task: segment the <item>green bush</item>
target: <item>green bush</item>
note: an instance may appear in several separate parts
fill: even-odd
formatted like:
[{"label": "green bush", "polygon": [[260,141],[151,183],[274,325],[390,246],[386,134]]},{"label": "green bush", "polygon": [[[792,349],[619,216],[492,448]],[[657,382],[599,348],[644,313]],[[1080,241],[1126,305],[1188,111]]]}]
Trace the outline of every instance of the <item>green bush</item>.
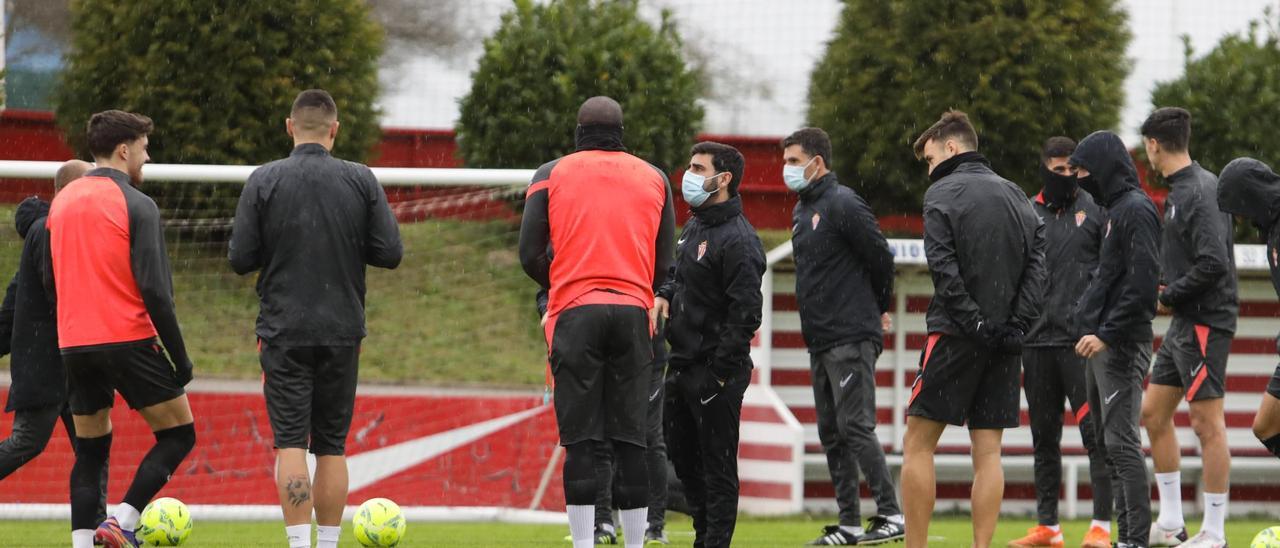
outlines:
[{"label": "green bush", "polygon": [[1216,173],[1235,157],[1250,156],[1275,164],[1280,161],[1280,143],[1275,138],[1275,122],[1280,116],[1280,40],[1277,36],[1277,29],[1269,19],[1266,23],[1254,22],[1247,32],[1225,36],[1212,51],[1197,59],[1188,43],[1185,54],[1185,71],[1182,77],[1156,85],[1152,95],[1153,108],[1177,105],[1192,112],[1191,154],[1207,169]]},{"label": "green bush", "polygon": [[469,167],[502,168],[531,168],[572,151],[576,112],[583,100],[596,95],[610,95],[622,105],[625,118],[625,141],[629,151],[668,170],[684,164],[704,112],[697,102],[700,91],[699,79],[681,56],[680,39],[668,14],[664,12],[656,29],[638,16],[635,2],[600,0],[554,0],[544,3],[516,0],[512,10],[504,14],[498,31],[484,42],[484,53],[472,77],[472,89],[461,101],[457,128],[460,153]]},{"label": "green bush", "polygon": [[149,142],[152,161],[167,163],[257,164],[284,156],[292,149],[292,140],[285,134],[284,122],[296,93],[309,88],[325,88],[335,97],[342,124],[335,155],[354,160],[364,160],[379,139],[377,64],[382,48],[381,29],[370,19],[366,2],[359,0],[257,0],[250,2],[225,2],[210,0],[133,0],[126,2],[75,0],[72,6],[73,38],[64,73],[54,99],[57,118],[74,149],[84,154],[84,126],[92,112],[115,108],[143,113],[154,119],[157,127]]},{"label": "green bush", "polygon": [[813,73],[809,93],[809,124],[825,128],[833,138],[833,168],[880,213],[918,213],[928,182],[925,165],[915,159],[910,144],[949,107],[967,112],[979,130],[980,148],[998,172],[1032,192],[1040,186],[1036,172],[1041,144],[1050,136],[1062,134],[1078,139],[1092,131],[1116,126],[1123,97],[1121,87],[1129,66],[1123,55],[1130,38],[1118,0],[976,0],[946,3],[869,0],[846,0],[835,35]]}]

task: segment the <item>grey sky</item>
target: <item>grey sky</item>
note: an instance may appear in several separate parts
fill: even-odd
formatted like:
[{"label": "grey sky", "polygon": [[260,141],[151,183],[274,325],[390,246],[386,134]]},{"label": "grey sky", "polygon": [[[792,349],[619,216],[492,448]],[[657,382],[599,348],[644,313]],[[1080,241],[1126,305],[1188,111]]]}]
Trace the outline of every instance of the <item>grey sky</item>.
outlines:
[{"label": "grey sky", "polygon": [[[659,5],[672,10],[687,40],[698,40],[736,70],[716,81],[720,96],[735,98],[706,101],[706,132],[780,136],[803,124],[807,81],[833,30],[841,5],[837,0],[804,0],[788,2],[773,0],[652,0],[641,3],[651,15]],[[1245,30],[1250,19],[1260,18],[1266,5],[1280,7],[1280,0],[1124,0],[1134,37],[1127,54],[1134,62],[1130,78],[1125,82],[1126,102],[1119,131],[1129,145],[1136,145],[1136,130],[1150,109],[1150,92],[1157,82],[1178,77],[1182,71],[1182,34],[1188,34],[1197,53],[1209,51],[1224,34]],[[469,76],[479,52],[478,46],[464,58],[444,60],[425,58],[407,64],[383,79],[393,85],[384,96],[385,123],[394,127],[451,128],[457,117],[457,100],[469,89]],[[475,0],[467,4],[469,20],[485,35],[497,27],[500,14],[511,5],[509,0]]]}]

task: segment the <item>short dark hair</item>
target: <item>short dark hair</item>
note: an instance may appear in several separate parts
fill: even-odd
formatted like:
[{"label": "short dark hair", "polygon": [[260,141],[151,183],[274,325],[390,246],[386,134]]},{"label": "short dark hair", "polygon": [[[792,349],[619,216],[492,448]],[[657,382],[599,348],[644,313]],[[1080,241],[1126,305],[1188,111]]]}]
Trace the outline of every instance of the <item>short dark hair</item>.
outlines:
[{"label": "short dark hair", "polygon": [[804,152],[811,157],[821,156],[827,169],[831,169],[832,163],[831,153],[832,149],[831,142],[828,134],[822,129],[814,127],[806,127],[796,131],[784,139],[781,144],[783,150],[793,145],[799,145]]},{"label": "short dark hair", "polygon": [[290,116],[294,121],[294,127],[306,132],[313,132],[327,129],[332,122],[337,119],[337,106],[331,95],[323,89],[308,89],[298,94],[293,103]]},{"label": "short dark hair", "polygon": [[1050,158],[1069,158],[1075,150],[1077,143],[1073,140],[1064,136],[1055,136],[1049,138],[1044,144],[1042,148],[1041,159],[1041,163],[1047,163]]},{"label": "short dark hair", "polygon": [[743,155],[734,147],[716,142],[704,141],[694,145],[691,150],[691,155],[707,154],[712,156],[712,166],[716,172],[728,172],[733,176],[728,188],[731,196],[737,196],[739,187],[741,183],[745,162]]},{"label": "short dark hair", "polygon": [[1171,152],[1183,152],[1188,149],[1191,132],[1191,115],[1187,110],[1177,107],[1164,107],[1156,110],[1145,120],[1140,129],[1141,134],[1146,138],[1155,139],[1161,147]]},{"label": "short dark hair", "polygon": [[922,158],[925,144],[931,140],[941,141],[956,140],[966,145],[972,150],[977,150],[979,142],[976,132],[966,113],[956,110],[947,110],[940,119],[922,133],[913,144],[913,150],[917,158]]},{"label": "short dark hair", "polygon": [[87,125],[87,143],[91,154],[96,158],[109,158],[119,144],[131,142],[150,134],[154,129],[153,121],[149,117],[139,114],[117,110],[107,110],[93,115]]}]

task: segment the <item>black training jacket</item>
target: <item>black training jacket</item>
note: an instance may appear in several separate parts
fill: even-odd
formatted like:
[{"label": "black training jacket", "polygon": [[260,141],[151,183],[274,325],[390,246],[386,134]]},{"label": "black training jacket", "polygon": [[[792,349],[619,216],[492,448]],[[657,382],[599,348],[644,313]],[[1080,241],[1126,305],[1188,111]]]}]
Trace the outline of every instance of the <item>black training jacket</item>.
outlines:
[{"label": "black training jacket", "polygon": [[1235,331],[1239,308],[1233,242],[1233,224],[1230,215],[1222,212],[1217,205],[1218,179],[1196,162],[1168,176],[1171,191],[1166,199],[1161,251],[1161,284],[1167,286],[1159,295],[1160,302],[1172,309],[1175,315],[1195,323],[1230,332]]},{"label": "black training jacket", "polygon": [[1242,216],[1255,225],[1266,238],[1266,254],[1274,290],[1280,296],[1280,176],[1264,163],[1251,158],[1239,158],[1229,163],[1221,173],[1218,189],[1217,200],[1221,211],[1229,214]]},{"label": "black training jacket", "polygon": [[272,343],[294,346],[355,346],[366,334],[364,305],[366,290],[365,267],[397,268],[404,253],[396,221],[385,194],[368,166],[335,158],[320,144],[304,144],[296,147],[288,158],[271,162],[255,170],[247,181],[238,204],[229,250],[230,264],[239,275],[261,269],[256,286],[261,304],[256,335]]},{"label": "black training jacket", "polygon": [[959,155],[936,167],[933,175],[936,180],[927,190],[924,200],[924,242],[927,259],[934,286],[934,293],[926,317],[928,332],[974,337],[981,322],[1007,325],[1026,333],[1039,315],[1046,273],[1044,264],[1045,244],[1043,227],[1025,194],[1018,186],[996,174],[980,154],[971,152]]},{"label": "black training jacket", "polygon": [[751,342],[762,318],[761,280],[765,269],[764,248],[754,228],[743,215],[741,198],[734,197],[725,202],[693,209],[693,217],[685,226],[677,242],[674,274],[659,288],[658,295],[670,301],[670,317],[665,334],[671,346],[669,363],[674,369],[708,365],[718,379],[726,380],[743,371],[750,371],[753,366],[749,356]]},{"label": "black training jacket", "polygon": [[1033,347],[1071,347],[1078,341],[1075,323],[1072,319],[1078,298],[1085,292],[1098,262],[1100,248],[1107,218],[1106,213],[1085,190],[1077,190],[1075,199],[1069,204],[1057,207],[1046,202],[1043,192],[1033,199],[1034,208],[1044,223],[1046,276],[1042,312],[1027,333],[1024,346]]},{"label": "black training jacket", "polygon": [[45,280],[51,277],[49,238],[45,224],[50,205],[32,196],[18,206],[15,215],[17,232],[24,240],[18,271],[9,285],[0,312],[0,355],[11,354],[10,366],[11,384],[5,412],[61,404],[67,400],[67,378],[58,344],[55,298],[46,291]]},{"label": "black training jacket", "polygon": [[1108,223],[1104,228],[1098,268],[1093,280],[1079,302],[1076,315],[1080,335],[1094,334],[1112,348],[1122,342],[1147,342],[1153,339],[1152,320],[1155,316],[1159,267],[1160,220],[1155,205],[1140,187],[1132,159],[1120,138],[1111,132],[1099,131],[1090,135],[1080,142],[1071,158],[1071,163],[1087,170],[1091,175],[1080,183],[1108,212]]},{"label": "black training jacket", "polygon": [[838,183],[835,173],[828,173],[800,192],[799,200],[793,211],[792,243],[796,272],[796,292],[803,337],[810,353],[822,352],[838,345],[869,340],[881,344],[882,334],[880,316],[890,308],[894,279],[893,256],[869,206],[855,191]]}]

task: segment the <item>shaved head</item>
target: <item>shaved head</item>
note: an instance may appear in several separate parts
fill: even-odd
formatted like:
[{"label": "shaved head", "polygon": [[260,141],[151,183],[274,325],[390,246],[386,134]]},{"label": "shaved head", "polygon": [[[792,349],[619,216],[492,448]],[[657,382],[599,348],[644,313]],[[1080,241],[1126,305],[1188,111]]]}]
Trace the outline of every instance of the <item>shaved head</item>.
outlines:
[{"label": "shaved head", "polygon": [[91,170],[94,166],[87,162],[77,159],[73,159],[62,164],[57,171],[54,178],[54,192],[57,193],[69,183],[84,176],[87,171]]},{"label": "shaved head", "polygon": [[585,101],[579,109],[577,119],[578,125],[600,125],[623,126],[623,114],[621,106],[614,100],[606,96],[596,96]]}]

